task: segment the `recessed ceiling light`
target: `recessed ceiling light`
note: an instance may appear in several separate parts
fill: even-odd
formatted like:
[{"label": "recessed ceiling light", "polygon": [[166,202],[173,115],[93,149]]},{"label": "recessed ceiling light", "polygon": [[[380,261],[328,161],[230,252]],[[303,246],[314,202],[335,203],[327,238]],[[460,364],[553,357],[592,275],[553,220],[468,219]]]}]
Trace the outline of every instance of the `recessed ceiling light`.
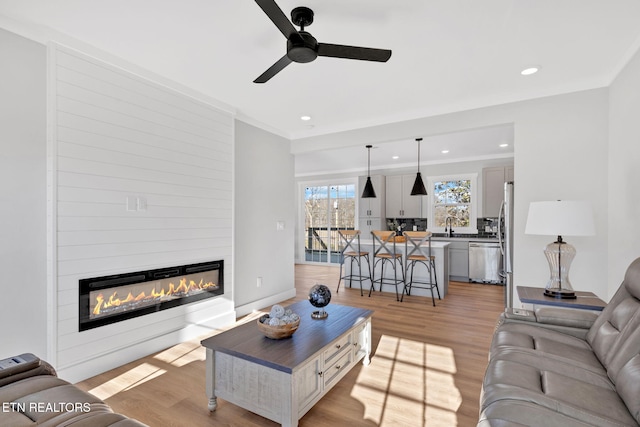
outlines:
[{"label": "recessed ceiling light", "polygon": [[442,154],[446,154],[449,153],[449,150],[442,150],[441,152]]},{"label": "recessed ceiling light", "polygon": [[501,144],[500,143],[499,147],[504,148],[509,146],[509,144],[505,143]]},{"label": "recessed ceiling light", "polygon": [[307,121],[311,120],[311,116],[305,115],[304,115],[299,118],[302,119],[300,120]]},{"label": "recessed ceiling light", "polygon": [[534,74],[538,72],[540,68],[539,66],[532,66],[534,67],[530,67],[523,69],[520,74],[526,76]]},{"label": "recessed ceiling light", "polygon": [[395,155],[391,157],[393,158],[391,159],[395,160],[399,159],[399,156]]}]

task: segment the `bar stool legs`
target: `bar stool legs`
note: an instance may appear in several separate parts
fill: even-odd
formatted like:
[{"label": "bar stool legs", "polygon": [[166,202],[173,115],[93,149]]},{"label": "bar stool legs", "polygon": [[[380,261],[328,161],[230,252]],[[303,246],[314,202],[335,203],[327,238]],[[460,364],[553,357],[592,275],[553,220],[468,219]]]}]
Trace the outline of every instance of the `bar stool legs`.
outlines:
[{"label": "bar stool legs", "polygon": [[[429,257],[429,260],[421,259],[415,259],[407,260],[406,274],[409,278],[404,287],[401,301],[403,301],[404,295],[409,295],[414,284],[419,285],[426,285],[424,286],[414,286],[417,288],[426,289],[430,289],[431,293],[433,306],[435,307],[435,299],[433,291],[435,287],[439,301],[441,298],[437,284],[437,273],[435,269],[435,264],[434,257]],[[419,281],[414,281],[413,279],[415,266],[418,262],[427,268],[429,275],[429,282]]]},{"label": "bar stool legs", "polygon": [[[342,260],[340,264],[340,275],[337,289],[335,293],[338,293],[342,279],[349,279],[349,288],[351,288],[353,280],[360,282],[361,297],[363,295],[363,291],[362,282],[368,280],[373,282],[372,278],[370,261],[369,260],[369,254],[351,255],[345,255]],[[349,274],[343,275],[343,267],[345,258],[349,258],[350,267],[349,268]],[[362,275],[362,261],[363,257],[367,263],[367,275]],[[354,261],[358,268],[358,274],[354,276]]]},{"label": "bar stool legs", "polygon": [[[369,291],[369,298],[371,295],[372,291],[375,291],[375,282],[380,284],[379,290],[382,292],[382,285],[395,285],[396,300],[401,301],[398,291],[398,284],[405,284],[405,273],[403,268],[402,270],[402,260],[401,256],[394,256],[392,257],[378,257],[373,266],[373,278],[371,287]],[[394,272],[394,278],[385,278],[385,264],[390,262]],[[375,268],[380,261],[381,263],[381,273],[379,279],[375,279]],[[402,275],[402,279],[398,279],[397,274],[397,261],[399,261]]]}]

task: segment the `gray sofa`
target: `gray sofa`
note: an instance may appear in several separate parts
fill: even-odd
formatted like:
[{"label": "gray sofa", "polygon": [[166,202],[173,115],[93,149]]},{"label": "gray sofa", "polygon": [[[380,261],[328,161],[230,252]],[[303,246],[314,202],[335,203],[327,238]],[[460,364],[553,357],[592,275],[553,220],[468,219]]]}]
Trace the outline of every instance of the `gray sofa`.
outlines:
[{"label": "gray sofa", "polygon": [[50,365],[31,354],[27,353],[0,361],[0,427],[25,427],[29,426],[50,427],[56,426],[83,427],[145,427],[142,423],[113,412],[107,404],[94,396],[57,377],[55,371]]},{"label": "gray sofa", "polygon": [[619,289],[601,313],[541,306],[534,311],[508,309],[500,317],[492,341],[488,365],[482,387],[479,426],[638,426],[640,422],[640,257],[631,264]]}]

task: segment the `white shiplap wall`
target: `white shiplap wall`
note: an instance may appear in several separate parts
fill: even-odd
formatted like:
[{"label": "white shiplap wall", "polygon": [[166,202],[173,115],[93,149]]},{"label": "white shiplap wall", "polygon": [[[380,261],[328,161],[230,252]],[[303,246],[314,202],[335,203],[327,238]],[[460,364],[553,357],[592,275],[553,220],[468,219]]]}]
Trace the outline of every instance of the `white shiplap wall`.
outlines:
[{"label": "white shiplap wall", "polygon": [[[208,328],[221,327],[235,320],[232,293],[233,144],[234,138],[233,114],[127,71],[57,44],[49,45],[49,183],[50,237],[49,268],[50,305],[58,308],[49,315],[56,340],[50,344],[56,365],[68,380],[78,380],[202,333]],[[78,279],[210,260],[223,259],[225,263],[225,292],[223,296],[78,333]],[[127,198],[146,202],[146,208],[127,209]]]}]

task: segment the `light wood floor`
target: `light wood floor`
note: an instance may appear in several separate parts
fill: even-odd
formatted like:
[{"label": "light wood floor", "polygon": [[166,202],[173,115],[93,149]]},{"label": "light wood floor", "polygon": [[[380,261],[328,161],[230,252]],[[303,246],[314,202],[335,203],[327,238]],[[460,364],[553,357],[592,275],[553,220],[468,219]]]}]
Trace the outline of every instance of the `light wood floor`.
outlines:
[{"label": "light wood floor", "polygon": [[[395,294],[375,292],[370,298],[360,296],[359,288],[335,290],[338,278],[338,267],[298,265],[296,269],[296,297],[283,303],[288,303],[307,298],[308,289],[316,283],[325,283],[333,290],[332,303],[365,307],[375,311],[372,322],[373,336],[373,355],[369,366],[358,365],[300,420],[299,426],[329,427],[356,426],[447,426],[475,426],[478,418],[478,401],[492,333],[498,315],[503,309],[503,290],[501,286],[451,282],[448,296],[433,307],[430,298],[407,296],[402,303],[395,301]],[[277,424],[219,399],[217,412],[209,413],[205,393],[205,353],[198,340],[183,343],[79,383],[79,387],[104,399],[116,411],[137,419],[153,427],[174,426],[200,426],[271,427]],[[243,321],[249,321],[253,317],[247,316]]]}]

